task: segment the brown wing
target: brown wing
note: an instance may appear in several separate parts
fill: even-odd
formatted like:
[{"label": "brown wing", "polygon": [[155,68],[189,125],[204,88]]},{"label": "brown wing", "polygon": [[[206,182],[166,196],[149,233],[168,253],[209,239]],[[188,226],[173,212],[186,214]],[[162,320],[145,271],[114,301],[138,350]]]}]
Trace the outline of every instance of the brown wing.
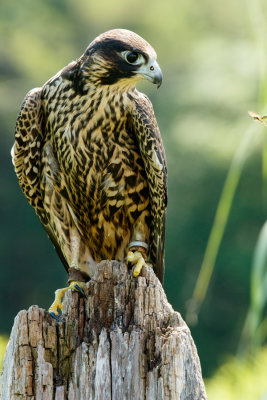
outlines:
[{"label": "brown wing", "polygon": [[132,117],[133,128],[138,141],[140,150],[144,163],[148,181],[149,187],[151,206],[151,236],[150,255],[151,261],[154,265],[155,273],[162,283],[164,276],[164,256],[165,234],[165,212],[167,204],[167,171],[165,153],[160,133],[150,100],[144,95],[140,93],[139,97],[135,102],[135,108]]},{"label": "brown wing", "polygon": [[41,188],[42,170],[42,155],[43,149],[46,143],[45,136],[45,120],[42,108],[41,96],[42,92],[42,88],[34,88],[26,96],[24,100],[19,114],[17,119],[15,133],[15,142],[11,151],[12,159],[21,189],[29,202],[33,207],[55,248],[65,268],[68,269],[68,265],[59,245],[49,221],[47,217],[47,213],[44,206],[44,196]]},{"label": "brown wing", "polygon": [[20,185],[24,194],[31,205],[41,214],[43,213],[43,204],[40,189],[40,172],[41,152],[44,142],[44,138],[42,130],[43,120],[44,120],[41,105],[41,88],[35,88],[28,93],[24,100],[19,114],[17,119],[15,133],[15,142],[11,151],[12,159],[18,179]]}]

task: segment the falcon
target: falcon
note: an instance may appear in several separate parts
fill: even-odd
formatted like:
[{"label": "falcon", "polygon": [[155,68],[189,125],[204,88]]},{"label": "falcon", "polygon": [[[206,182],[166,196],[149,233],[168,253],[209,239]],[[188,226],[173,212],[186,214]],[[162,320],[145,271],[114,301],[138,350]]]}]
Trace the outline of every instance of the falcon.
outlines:
[{"label": "falcon", "polygon": [[84,295],[85,284],[93,275],[99,262],[103,259],[125,261],[133,268],[133,276],[138,277],[145,262],[151,262],[159,279],[163,283],[164,267],[165,216],[167,200],[167,173],[164,148],[152,105],[147,96],[136,90],[136,83],[144,78],[160,87],[162,76],[155,50],[139,35],[124,29],[114,29],[102,34],[92,41],[80,58],[66,66],[40,88],[32,89],[25,97],[16,123],[15,142],[12,151],[12,159],[21,189],[35,211],[54,246],[69,276],[69,286],[56,291],[55,300],[48,311],[57,319],[62,308],[62,299],[66,290],[73,289]]}]

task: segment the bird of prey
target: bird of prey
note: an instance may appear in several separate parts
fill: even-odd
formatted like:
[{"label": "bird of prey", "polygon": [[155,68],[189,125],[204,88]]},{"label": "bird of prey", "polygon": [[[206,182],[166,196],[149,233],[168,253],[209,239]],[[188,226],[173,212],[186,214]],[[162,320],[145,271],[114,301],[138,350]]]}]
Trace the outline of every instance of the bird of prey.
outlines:
[{"label": "bird of prey", "polygon": [[139,35],[124,29],[114,29],[100,35],[92,41],[80,58],[66,66],[41,87],[31,90],[24,99],[16,124],[15,141],[12,151],[13,164],[22,190],[42,223],[69,275],[69,287],[56,290],[56,297],[49,311],[56,319],[62,309],[63,294],[69,288],[82,292],[86,283],[94,273],[98,262],[104,259],[127,260],[129,265],[133,267],[133,275],[138,276],[145,262],[150,260],[159,279],[163,282],[164,266],[165,215],[167,200],[167,173],[164,148],[151,103],[147,97],[136,89],[135,84],[143,78],[160,87],[162,75],[154,49]]}]

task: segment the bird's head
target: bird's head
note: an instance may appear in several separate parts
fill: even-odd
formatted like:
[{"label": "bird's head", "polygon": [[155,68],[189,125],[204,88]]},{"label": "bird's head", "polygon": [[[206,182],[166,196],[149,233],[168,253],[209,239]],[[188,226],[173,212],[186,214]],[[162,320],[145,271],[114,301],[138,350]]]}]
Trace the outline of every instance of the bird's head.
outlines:
[{"label": "bird's head", "polygon": [[148,80],[155,84],[159,87],[162,81],[162,72],[156,60],[157,56],[155,50],[143,38],[131,31],[123,29],[114,29],[102,34],[92,41],[86,50],[82,58],[84,62],[82,66],[84,73],[88,75],[88,78],[96,84],[105,85],[121,84],[125,86],[133,87],[137,81],[144,79]]}]

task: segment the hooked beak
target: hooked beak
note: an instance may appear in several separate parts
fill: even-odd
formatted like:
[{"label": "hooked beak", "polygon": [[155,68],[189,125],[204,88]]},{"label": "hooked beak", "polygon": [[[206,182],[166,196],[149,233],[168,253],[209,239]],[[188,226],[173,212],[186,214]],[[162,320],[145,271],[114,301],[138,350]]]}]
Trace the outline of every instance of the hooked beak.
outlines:
[{"label": "hooked beak", "polygon": [[158,64],[155,60],[150,61],[147,65],[143,66],[136,71],[136,75],[137,74],[144,79],[151,81],[152,83],[157,85],[157,89],[158,88],[161,86],[162,80],[162,73],[160,68]]}]

